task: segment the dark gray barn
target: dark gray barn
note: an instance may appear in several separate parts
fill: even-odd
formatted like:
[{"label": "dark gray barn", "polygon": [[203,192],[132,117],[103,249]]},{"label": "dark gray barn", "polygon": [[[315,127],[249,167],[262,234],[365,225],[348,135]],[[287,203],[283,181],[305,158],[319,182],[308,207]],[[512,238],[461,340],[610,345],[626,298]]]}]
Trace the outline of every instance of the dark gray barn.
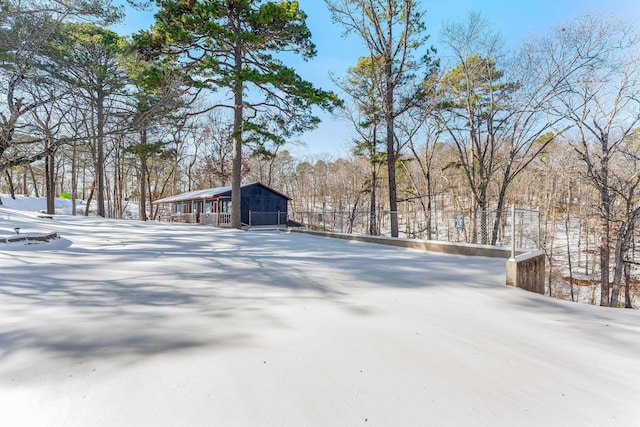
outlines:
[{"label": "dark gray barn", "polygon": [[[173,222],[182,222],[208,224],[227,227],[230,223],[231,211],[231,186],[188,192],[172,196],[155,201],[154,204],[161,204],[161,213],[158,219]],[[287,221],[289,197],[259,182],[241,185],[241,219],[243,223],[251,226],[270,225],[286,225]]]}]

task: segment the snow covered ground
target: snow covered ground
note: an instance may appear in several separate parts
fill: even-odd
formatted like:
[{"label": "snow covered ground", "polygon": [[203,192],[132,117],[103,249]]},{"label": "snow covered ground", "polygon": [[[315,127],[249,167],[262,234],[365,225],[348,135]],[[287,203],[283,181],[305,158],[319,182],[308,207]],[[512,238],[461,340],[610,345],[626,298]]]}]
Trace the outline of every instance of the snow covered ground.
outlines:
[{"label": "snow covered ground", "polygon": [[0,236],[11,235],[15,226],[26,232],[58,232],[62,239],[34,246],[15,243],[0,245],[0,424],[4,426],[413,426],[422,425],[481,426],[640,426],[640,311],[610,309],[566,302],[504,286],[504,260],[465,257],[271,231],[245,232],[189,225],[56,216],[52,219],[0,207]]},{"label": "snow covered ground", "polygon": [[[22,195],[16,195],[15,199],[5,194],[0,194],[0,200],[2,200],[2,204],[0,208],[7,208],[25,211],[38,212],[46,212],[46,198]],[[66,214],[70,215],[72,212],[72,199],[55,198],[55,204],[56,214]],[[84,210],[86,206],[85,202],[81,200],[77,200],[77,211],[80,215]]]}]

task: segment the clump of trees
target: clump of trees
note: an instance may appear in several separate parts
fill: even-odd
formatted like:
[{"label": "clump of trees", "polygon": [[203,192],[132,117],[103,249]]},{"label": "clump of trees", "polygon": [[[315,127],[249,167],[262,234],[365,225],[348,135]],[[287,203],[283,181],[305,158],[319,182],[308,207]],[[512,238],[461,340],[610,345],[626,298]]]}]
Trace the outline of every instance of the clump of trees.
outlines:
[{"label": "clump of trees", "polygon": [[[436,53],[433,48],[425,47],[429,37],[425,32],[423,18],[425,13],[414,0],[378,0],[374,1],[362,0],[325,0],[334,21],[340,24],[349,33],[355,33],[362,39],[370,54],[369,58],[370,64],[367,71],[371,93],[369,97],[368,106],[358,106],[363,112],[367,109],[376,110],[384,124],[389,207],[391,237],[399,237],[398,208],[397,163],[400,159],[403,143],[399,134],[401,127],[398,123],[410,109],[415,107],[424,99],[425,93],[422,82],[430,77],[438,63],[429,56]],[[355,86],[350,93],[358,97],[354,92]],[[417,60],[418,52],[423,55]]]},{"label": "clump of trees", "polygon": [[[229,99],[222,99],[215,107],[230,109],[233,117],[232,139],[233,143],[232,166],[232,206],[241,206],[240,190],[242,175],[242,148],[245,141],[254,141],[263,151],[270,142],[277,147],[293,136],[314,128],[320,122],[312,113],[312,106],[318,106],[330,110],[340,102],[336,95],[316,88],[309,82],[304,80],[274,55],[289,52],[299,55],[306,60],[317,54],[305,21],[306,15],[298,7],[297,1],[229,1],[191,2],[159,0],[155,26],[151,30],[137,35],[136,39],[139,49],[145,56],[175,58],[191,77],[193,88],[215,91],[228,90],[231,95]],[[232,209],[231,225],[236,228],[241,228],[241,209]],[[255,90],[253,97],[248,96],[250,90]]]}]

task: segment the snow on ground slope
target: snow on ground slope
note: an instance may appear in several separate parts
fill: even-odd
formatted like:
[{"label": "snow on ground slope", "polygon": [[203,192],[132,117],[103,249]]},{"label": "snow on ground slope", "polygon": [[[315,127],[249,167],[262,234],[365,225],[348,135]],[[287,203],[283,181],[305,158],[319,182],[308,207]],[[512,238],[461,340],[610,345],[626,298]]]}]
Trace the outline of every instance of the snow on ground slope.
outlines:
[{"label": "snow on ground slope", "polygon": [[[42,213],[46,212],[46,206],[47,202],[47,198],[23,195],[16,195],[15,199],[11,198],[9,194],[0,193],[0,199],[2,202],[0,208],[6,208],[24,211]],[[71,215],[73,210],[72,207],[72,200],[64,198],[55,198],[54,204],[56,214],[60,214]],[[122,200],[123,209],[121,217],[127,219],[138,219],[138,204],[127,200]],[[83,215],[86,208],[86,201],[78,199],[76,201],[76,209],[77,215]],[[89,215],[95,215],[95,201],[91,203]]]},{"label": "snow on ground slope", "polygon": [[[15,199],[11,198],[9,195],[0,193],[0,200],[2,200],[2,204],[0,208],[7,208],[24,211],[39,212],[46,212],[46,198],[22,195],[16,195]],[[56,198],[54,202],[55,208],[57,214],[72,214],[72,200],[60,198]],[[83,212],[86,206],[85,202],[81,200],[77,200],[77,212]]]},{"label": "snow on ground slope", "polygon": [[0,230],[55,230],[62,238],[52,243],[26,247],[0,246],[0,423],[4,426],[349,426],[480,425],[505,426],[640,426],[640,312],[572,304],[504,286],[504,260],[443,255],[378,245],[275,232],[245,232],[179,224],[144,223],[58,216],[51,220],[4,209],[0,213]]}]

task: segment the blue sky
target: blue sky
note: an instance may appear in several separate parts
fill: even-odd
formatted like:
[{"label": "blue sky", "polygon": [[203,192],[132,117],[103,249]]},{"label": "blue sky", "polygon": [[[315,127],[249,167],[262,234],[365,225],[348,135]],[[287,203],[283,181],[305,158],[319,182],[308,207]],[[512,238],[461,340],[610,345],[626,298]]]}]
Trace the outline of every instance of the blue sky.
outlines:
[{"label": "blue sky", "polygon": [[[485,16],[502,35],[508,47],[516,47],[527,37],[537,33],[544,34],[555,26],[571,20],[586,11],[614,14],[636,23],[640,22],[640,0],[463,0],[447,0],[430,1],[424,0],[421,7],[426,10],[425,23],[433,45],[438,47],[440,29],[443,22],[463,20],[472,12],[478,12]],[[332,23],[323,0],[299,0],[300,8],[308,14],[307,22],[318,50],[317,57],[306,63],[302,61],[292,64],[302,77],[327,90],[336,90],[329,78],[329,71],[339,76],[361,56],[367,54],[361,42],[356,36],[342,37],[342,29]],[[299,157],[327,154],[334,157],[348,154],[352,133],[348,126],[327,114],[320,114],[323,121],[318,129],[302,136],[298,144],[288,148]],[[153,13],[141,12],[127,8],[127,16],[124,22],[113,28],[124,35],[149,27],[153,21]],[[115,0],[115,3],[125,3],[125,0]]]}]

